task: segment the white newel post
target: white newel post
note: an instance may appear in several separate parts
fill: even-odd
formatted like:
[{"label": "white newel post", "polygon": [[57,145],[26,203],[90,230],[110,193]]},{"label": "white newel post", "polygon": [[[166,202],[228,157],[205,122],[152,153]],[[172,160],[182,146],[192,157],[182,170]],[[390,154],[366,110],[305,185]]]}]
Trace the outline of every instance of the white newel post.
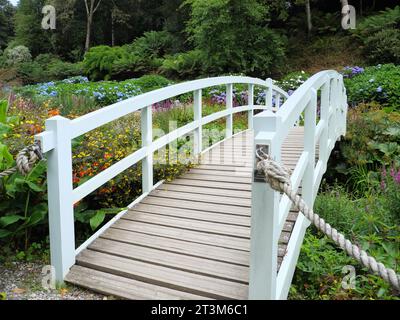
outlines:
[{"label": "white newel post", "polygon": [[148,106],[141,110],[141,119],[142,141],[142,147],[146,147],[148,148],[146,157],[142,160],[142,183],[143,193],[148,193],[152,191],[154,185],[153,176],[153,152],[149,149],[152,143],[153,138],[152,117],[152,107]]},{"label": "white newel post", "polygon": [[[233,107],[233,84],[229,84],[227,85],[226,98],[226,105],[227,109],[233,111],[231,110]],[[233,133],[233,115],[231,112],[231,114],[227,116],[226,129],[226,138],[228,138],[232,137]]]},{"label": "white newel post", "polygon": [[254,109],[253,110],[254,104],[254,85],[252,84],[250,84],[248,88],[248,106],[252,108],[248,113],[248,129],[253,129],[253,125]]},{"label": "white newel post", "polygon": [[309,153],[308,162],[304,175],[302,183],[302,196],[308,206],[312,208],[314,204],[314,184],[316,149],[316,127],[317,105],[317,93],[315,89],[311,89],[311,98],[304,112],[305,116],[304,123],[304,151]]},{"label": "white newel post", "polygon": [[[279,193],[272,190],[262,177],[257,177],[254,170],[253,174],[252,197],[251,240],[250,267],[249,299],[258,300],[266,299],[271,300],[277,298],[276,291],[277,269],[278,244],[279,238],[278,225],[279,221]],[[267,147],[266,151],[277,161],[281,161],[281,143],[277,134],[281,124],[281,119],[270,111],[266,111],[254,117],[254,125],[255,137],[254,144],[255,148],[262,146]],[[256,164],[255,150],[254,152],[255,166]]]},{"label": "white newel post", "polygon": [[202,143],[203,136],[202,129],[202,122],[201,124],[202,116],[202,90],[198,90],[194,92],[194,121],[196,122],[197,128],[194,132],[194,155],[198,155],[201,154],[203,148]]},{"label": "white newel post", "polygon": [[72,196],[73,188],[72,165],[72,155],[70,121],[58,115],[46,121],[46,131],[52,132],[55,148],[47,153],[47,173],[49,216],[51,264],[55,268],[56,276],[56,281],[62,282],[72,266],[75,264],[75,243],[74,220],[74,213]]}]

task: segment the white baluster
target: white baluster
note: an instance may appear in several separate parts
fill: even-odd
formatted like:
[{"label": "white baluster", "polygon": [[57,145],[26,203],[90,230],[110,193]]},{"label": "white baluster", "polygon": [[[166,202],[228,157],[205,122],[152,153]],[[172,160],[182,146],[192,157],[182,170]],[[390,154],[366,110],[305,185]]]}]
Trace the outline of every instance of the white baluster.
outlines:
[{"label": "white baluster", "polygon": [[142,161],[142,179],[143,193],[147,193],[152,191],[154,185],[153,176],[153,154],[149,147],[152,143],[153,139],[152,114],[152,106],[148,106],[141,110],[141,119],[142,141],[142,147],[148,147],[147,155]]},{"label": "white baluster", "polygon": [[194,120],[196,123],[198,127],[194,132],[194,155],[198,155],[201,154],[203,148],[202,143],[202,139],[203,137],[201,119],[202,121],[202,90],[198,90],[194,92]]},{"label": "white baluster", "polygon": [[[232,111],[233,107],[233,84],[229,84],[227,85],[226,100],[226,105],[227,109]],[[231,114],[227,116],[226,125],[226,138],[228,138],[232,137],[233,133],[233,115],[231,112]]]},{"label": "white baluster", "polygon": [[[248,90],[248,104],[250,107],[254,107],[254,85],[250,84]],[[248,127],[249,129],[253,129],[253,125],[254,109],[251,109],[248,113]]]}]

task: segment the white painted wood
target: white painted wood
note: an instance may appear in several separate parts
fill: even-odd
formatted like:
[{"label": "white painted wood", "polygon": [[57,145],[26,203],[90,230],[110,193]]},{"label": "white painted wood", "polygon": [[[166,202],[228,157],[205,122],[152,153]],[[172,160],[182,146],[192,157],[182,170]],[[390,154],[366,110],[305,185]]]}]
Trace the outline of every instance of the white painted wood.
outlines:
[{"label": "white painted wood", "polygon": [[201,154],[203,147],[202,141],[203,139],[202,122],[201,124],[202,114],[202,90],[200,89],[201,90],[196,90],[194,93],[194,120],[196,124],[197,128],[194,132],[194,154],[197,155]]},{"label": "white painted wood", "polygon": [[47,160],[48,168],[47,173],[48,195],[49,217],[51,263],[55,269],[56,277],[56,281],[62,282],[69,270],[75,263],[75,245],[74,222],[74,215],[72,195],[73,182],[72,181],[72,156],[70,130],[70,120],[57,116],[46,121],[46,128],[47,132],[51,132],[55,143],[55,148],[47,154]]},{"label": "white painted wood", "polygon": [[[250,279],[249,286],[249,299],[258,300],[269,299],[267,300],[276,299],[276,281],[279,233],[277,228],[279,215],[279,194],[273,191],[270,186],[263,181],[255,182],[253,173],[252,198],[251,229]],[[280,118],[276,116],[270,111],[266,111],[254,117],[254,128],[255,134],[254,145],[255,151],[258,146],[268,146],[270,156],[280,162],[281,157],[281,146],[277,140],[275,134],[281,124]],[[256,160],[254,164],[254,171],[256,168]]]},{"label": "white painted wood", "polygon": [[253,129],[253,125],[254,109],[253,111],[254,105],[254,85],[252,84],[251,83],[248,87],[248,104],[251,109],[250,110],[248,113],[248,129]]},{"label": "white painted wood", "polygon": [[303,214],[299,214],[297,221],[291,235],[287,249],[286,248],[287,252],[283,260],[277,277],[276,294],[276,299],[281,300],[285,300],[287,298],[291,284],[299,256],[301,248],[304,238],[306,230],[309,226],[309,222]]},{"label": "white painted wood", "polygon": [[317,92],[315,89],[311,89],[311,99],[308,105],[305,110],[304,137],[304,151],[308,152],[308,163],[304,175],[302,185],[302,196],[305,202],[312,208],[314,203],[314,176],[315,160],[316,138],[315,140],[316,132],[317,101]]},{"label": "white painted wood", "polygon": [[272,90],[273,83],[271,78],[268,78],[266,81],[266,96],[265,100],[267,108],[271,109],[270,110],[274,107],[273,104],[273,88]]},{"label": "white painted wood", "polygon": [[147,154],[147,148],[142,148],[125,158],[121,160],[107,169],[98,174],[80,186],[73,190],[73,202],[75,203],[86,197],[88,195],[96,190],[109,181],[114,178],[119,174],[123,172],[140,161],[145,158]]},{"label": "white painted wood", "polygon": [[232,112],[233,106],[233,84],[228,84],[226,87],[226,107],[228,111],[228,115],[226,121],[226,138],[230,138],[232,136],[233,132],[233,116]]},{"label": "white painted wood", "polygon": [[[298,190],[309,162],[309,152],[304,151],[300,157],[295,169],[291,177],[292,187],[295,192]],[[283,195],[280,201],[279,210],[279,221],[278,230],[280,231],[282,230],[292,206],[291,200],[285,195]]]},{"label": "white painted wood", "polygon": [[329,118],[330,100],[331,96],[330,95],[331,91],[330,86],[330,81],[328,78],[327,80],[322,88],[321,95],[321,108],[320,123],[322,122],[324,125],[321,134],[319,138],[320,143],[319,146],[319,158],[324,164],[324,172],[327,168],[328,156],[329,122]]},{"label": "white painted wood", "polygon": [[[225,77],[209,78],[173,85],[137,96],[117,103],[93,112],[71,121],[71,138],[75,138],[106,124],[127,115],[159,102],[190,92],[215,86],[230,84],[252,84],[264,87],[266,86],[266,82],[260,79],[246,77],[229,76]],[[278,87],[273,84],[273,90],[278,92],[287,98],[288,94]]]},{"label": "white painted wood", "polygon": [[142,110],[141,120],[142,140],[142,147],[146,149],[147,153],[145,158],[142,161],[142,185],[143,193],[148,193],[152,190],[154,185],[153,180],[153,150],[152,152],[151,147],[153,140],[152,113],[152,106],[148,106]]}]

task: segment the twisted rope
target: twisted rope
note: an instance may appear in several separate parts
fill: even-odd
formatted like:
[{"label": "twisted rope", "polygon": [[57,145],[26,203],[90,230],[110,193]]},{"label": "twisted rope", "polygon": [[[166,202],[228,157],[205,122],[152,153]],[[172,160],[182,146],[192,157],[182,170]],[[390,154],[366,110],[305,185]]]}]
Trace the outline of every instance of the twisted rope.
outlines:
[{"label": "twisted rope", "polygon": [[318,229],[332,240],[349,255],[357,260],[360,264],[379,276],[390,284],[396,290],[400,291],[400,275],[397,275],[394,270],[386,267],[381,263],[376,261],[376,259],[370,256],[358,246],[351,243],[343,234],[339,232],[313,211],[297,193],[293,190],[290,179],[291,173],[289,169],[273,160],[260,149],[257,152],[257,156],[260,160],[257,166],[258,173],[264,173],[266,182],[270,185],[273,190],[286,194],[293,203],[296,209],[304,214],[314,225]]},{"label": "twisted rope", "polygon": [[37,162],[43,159],[43,155],[42,154],[40,144],[36,143],[23,149],[18,153],[16,161],[16,166],[12,168],[6,170],[0,173],[0,178],[4,178],[9,176],[19,171],[22,175],[26,175],[30,173]]}]

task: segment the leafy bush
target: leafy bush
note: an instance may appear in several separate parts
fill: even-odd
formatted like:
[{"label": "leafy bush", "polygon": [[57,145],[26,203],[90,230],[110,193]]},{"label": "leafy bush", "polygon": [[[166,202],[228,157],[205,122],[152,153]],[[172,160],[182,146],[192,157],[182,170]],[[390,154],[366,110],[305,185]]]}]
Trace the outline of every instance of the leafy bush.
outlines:
[{"label": "leafy bush", "polygon": [[28,48],[24,46],[20,45],[13,48],[7,48],[4,53],[4,55],[6,59],[5,64],[8,66],[14,66],[21,63],[25,62],[29,62],[32,60],[32,56]]},{"label": "leafy bush", "polygon": [[366,103],[374,101],[379,103],[386,107],[388,111],[400,109],[400,67],[392,64],[385,65],[380,65],[372,67],[367,67],[364,72],[350,79],[345,79],[345,83],[348,93],[349,103],[354,106],[360,103]]},{"label": "leafy bush", "polygon": [[176,78],[184,79],[191,78],[196,78],[203,73],[203,64],[204,58],[202,50],[193,50],[183,53],[179,53],[165,58],[162,65],[161,70],[162,73],[169,77]]},{"label": "leafy bush", "polygon": [[203,60],[204,70],[209,74],[215,75],[223,73],[243,73],[265,77],[273,71],[279,70],[285,60],[285,53],[286,41],[281,35],[265,26],[265,22],[268,18],[268,6],[258,0],[243,1],[231,0],[187,0],[187,4],[191,5],[192,12],[187,30],[195,48],[203,52]]},{"label": "leafy bush", "polygon": [[130,45],[126,46],[128,49],[128,51],[136,57],[136,62],[134,71],[143,74],[157,71],[162,65],[164,56],[170,53],[172,49],[174,40],[172,36],[166,31],[150,31],[152,32],[147,32],[141,37],[137,39]]},{"label": "leafy bush", "polygon": [[85,55],[83,63],[84,70],[87,75],[94,80],[110,80],[118,66],[126,64],[126,61],[130,61],[132,57],[125,48],[119,47],[99,46],[97,47],[92,47]]},{"label": "leafy bush", "polygon": [[17,69],[18,73],[18,77],[22,80],[24,84],[28,84],[44,82],[52,80],[61,80],[70,77],[76,76],[82,74],[82,67],[80,63],[75,63],[77,64],[62,61],[56,57],[53,57],[46,61],[46,59],[41,55],[36,58],[35,61],[27,63],[21,63]]},{"label": "leafy bush", "polygon": [[287,75],[277,83],[278,86],[284,90],[290,92],[292,92],[296,90],[304,83],[310,78],[310,74],[307,73],[303,71],[299,72],[294,72],[290,73]]},{"label": "leafy bush", "polygon": [[358,24],[355,34],[364,43],[364,53],[372,63],[400,63],[400,6],[395,7],[395,8],[384,11],[377,15],[371,16],[365,19],[365,20]]}]

